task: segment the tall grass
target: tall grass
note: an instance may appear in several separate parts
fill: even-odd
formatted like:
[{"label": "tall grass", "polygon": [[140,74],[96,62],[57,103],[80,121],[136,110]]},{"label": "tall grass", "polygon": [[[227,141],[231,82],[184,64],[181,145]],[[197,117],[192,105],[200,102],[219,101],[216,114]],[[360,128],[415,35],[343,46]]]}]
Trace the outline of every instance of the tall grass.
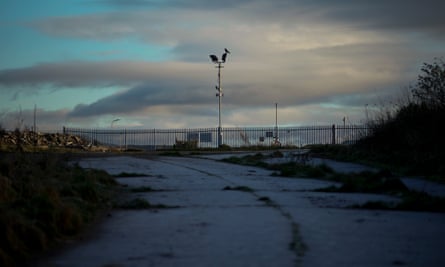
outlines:
[{"label": "tall grass", "polygon": [[34,154],[17,153],[13,154],[2,154],[0,158],[0,266],[17,266],[37,253],[44,251],[52,247],[60,240],[72,237],[79,233],[85,225],[94,219],[98,211],[109,206],[116,182],[106,172],[97,170],[85,170],[77,166],[70,166],[60,155],[50,154]]}]

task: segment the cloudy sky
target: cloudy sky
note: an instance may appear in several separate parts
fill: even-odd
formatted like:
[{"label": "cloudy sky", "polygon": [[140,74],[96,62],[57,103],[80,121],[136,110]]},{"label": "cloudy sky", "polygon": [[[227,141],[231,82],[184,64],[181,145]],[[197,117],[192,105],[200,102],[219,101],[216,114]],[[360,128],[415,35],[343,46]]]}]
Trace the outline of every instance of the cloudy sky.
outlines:
[{"label": "cloudy sky", "polygon": [[0,0],[0,122],[3,127],[32,126],[35,107],[39,129],[59,130],[64,126],[110,128],[112,120],[119,119],[112,127],[142,128],[214,127],[218,126],[218,100],[216,96],[217,70],[209,58],[209,54],[221,55],[226,47],[231,51],[222,73],[222,116],[223,126],[269,126],[275,124],[275,103],[278,103],[278,120],[280,125],[300,125],[341,124],[346,116],[348,123],[358,123],[364,120],[366,107],[373,108],[389,101],[404,88],[415,82],[423,63],[445,55],[445,2],[441,0],[243,0],[210,1],[206,0],[44,0],[35,1],[14,0]]}]

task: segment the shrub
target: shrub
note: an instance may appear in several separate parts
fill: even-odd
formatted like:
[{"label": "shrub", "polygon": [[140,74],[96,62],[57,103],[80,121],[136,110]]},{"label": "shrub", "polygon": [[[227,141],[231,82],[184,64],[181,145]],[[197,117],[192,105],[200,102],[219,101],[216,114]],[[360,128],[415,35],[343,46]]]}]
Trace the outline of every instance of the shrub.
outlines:
[{"label": "shrub", "polygon": [[410,87],[412,96],[404,103],[396,104],[387,115],[381,113],[368,122],[372,130],[372,134],[359,142],[356,148],[372,156],[374,160],[404,168],[408,174],[439,175],[445,182],[445,168],[443,164],[445,160],[445,141],[442,136],[442,125],[445,120],[445,64],[443,59],[436,59],[433,64],[424,63],[416,84]]}]

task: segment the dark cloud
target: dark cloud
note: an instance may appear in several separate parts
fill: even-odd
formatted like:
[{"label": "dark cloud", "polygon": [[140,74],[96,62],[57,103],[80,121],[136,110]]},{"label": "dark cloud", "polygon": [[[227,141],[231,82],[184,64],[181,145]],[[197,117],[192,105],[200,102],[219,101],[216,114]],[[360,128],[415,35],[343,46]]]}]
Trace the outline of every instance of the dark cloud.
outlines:
[{"label": "dark cloud", "polygon": [[264,21],[269,19],[294,21],[299,19],[291,17],[295,15],[304,15],[308,17],[314,15],[318,18],[323,17],[331,20],[343,22],[350,24],[353,26],[384,29],[407,29],[424,30],[439,33],[444,33],[445,29],[445,16],[443,16],[443,10],[445,10],[445,2],[441,0],[426,0],[422,1],[416,0],[377,0],[373,1],[363,0],[336,0],[332,1],[318,0],[279,0],[275,1],[263,0],[258,1],[248,0],[213,1],[201,0],[190,1],[176,0],[159,1],[143,0],[108,0],[106,3],[123,6],[137,6],[173,8],[201,10],[232,9],[236,13],[240,8],[243,14],[254,17],[257,16]]},{"label": "dark cloud", "polygon": [[69,114],[70,117],[87,117],[98,116],[106,114],[129,114],[143,111],[143,110],[153,106],[164,105],[196,105],[208,103],[210,98],[206,93],[208,91],[197,85],[188,85],[181,87],[181,82],[155,82],[136,86],[126,91],[115,94],[101,99],[91,104],[86,105],[82,104],[77,105]]},{"label": "dark cloud", "polygon": [[15,86],[29,86],[33,89],[32,85],[47,84],[57,87],[80,87],[84,86],[91,87],[99,86],[101,87],[121,85],[125,86],[137,84],[146,81],[169,79],[183,79],[185,82],[189,79],[193,80],[199,72],[200,66],[193,64],[169,63],[154,63],[138,61],[117,61],[101,62],[79,61],[45,63],[23,68],[0,70],[0,89]]},{"label": "dark cloud", "polygon": [[129,37],[140,37],[144,35],[150,35],[152,39],[158,42],[162,41],[164,35],[163,30],[149,26],[160,25],[165,22],[165,18],[157,16],[144,16],[144,14],[133,12],[113,12],[111,13],[90,14],[77,16],[53,17],[45,18],[33,21],[27,23],[28,26],[41,32],[48,35],[64,37],[72,37],[97,40],[106,41]]},{"label": "dark cloud", "polygon": [[236,7],[242,5],[246,3],[252,2],[255,0],[231,0],[219,1],[197,0],[192,1],[182,0],[168,0],[164,1],[144,0],[99,0],[95,2],[109,5],[121,7],[136,8],[147,7],[151,8],[155,7],[160,8],[177,8],[204,9],[227,8],[231,8]]},{"label": "dark cloud", "polygon": [[[445,2],[441,0],[394,0],[390,1],[384,0],[367,1],[363,0],[340,0],[332,1],[316,0],[312,1],[306,0],[216,1],[197,0],[193,1],[177,1],[108,0],[103,3],[121,6],[138,6],[137,10],[67,17],[53,17],[30,22],[30,26],[50,35],[77,37],[92,39],[109,40],[131,36],[147,42],[166,44],[175,41],[183,41],[180,32],[184,32],[191,36],[195,36],[194,32],[207,25],[199,25],[196,21],[214,18],[214,21],[208,22],[212,25],[231,25],[231,21],[241,24],[249,24],[256,23],[261,24],[274,23],[289,27],[294,27],[303,23],[310,24],[319,24],[340,23],[345,27],[384,31],[424,32],[442,38],[445,28],[445,17],[442,12],[445,8]],[[187,29],[188,22],[195,26],[191,29]],[[145,6],[148,8],[140,10],[139,6]],[[155,9],[162,6],[161,10]]]},{"label": "dark cloud", "polygon": [[[82,62],[43,63],[28,67],[13,69],[9,69],[0,71],[0,85],[7,86],[22,85],[45,84],[52,84],[55,86],[75,87],[85,85],[93,86],[127,82],[133,82],[143,78],[139,73],[135,73],[130,77],[125,78],[122,74],[119,69],[113,68],[112,63],[108,64],[106,63]],[[135,63],[129,63],[133,67]]]},{"label": "dark cloud", "polygon": [[445,8],[445,1],[433,0],[419,1],[415,0],[371,1],[337,0],[339,1],[329,1],[330,8],[325,8],[325,16],[333,20],[348,23],[352,25],[371,29],[390,30],[425,31],[433,33],[444,33],[445,29],[445,16],[442,15]]}]

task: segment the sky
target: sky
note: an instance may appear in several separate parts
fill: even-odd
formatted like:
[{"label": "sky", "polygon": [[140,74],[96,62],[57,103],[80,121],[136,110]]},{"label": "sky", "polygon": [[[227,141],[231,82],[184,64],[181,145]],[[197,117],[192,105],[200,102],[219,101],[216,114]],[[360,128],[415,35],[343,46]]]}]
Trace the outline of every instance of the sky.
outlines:
[{"label": "sky", "polygon": [[230,52],[221,70],[221,85],[223,93],[221,111],[222,127],[275,126],[275,111],[280,126],[351,124],[363,123],[370,112],[395,101],[394,98],[416,81],[423,63],[445,56],[445,1],[441,0],[231,0],[220,1],[198,0],[44,0],[35,1],[14,0],[0,0],[0,125],[7,129],[33,127],[35,112],[37,130],[59,130],[63,127],[106,128],[135,128],[152,129],[218,127],[217,67],[209,60],[210,53],[221,57],[226,47]]}]

